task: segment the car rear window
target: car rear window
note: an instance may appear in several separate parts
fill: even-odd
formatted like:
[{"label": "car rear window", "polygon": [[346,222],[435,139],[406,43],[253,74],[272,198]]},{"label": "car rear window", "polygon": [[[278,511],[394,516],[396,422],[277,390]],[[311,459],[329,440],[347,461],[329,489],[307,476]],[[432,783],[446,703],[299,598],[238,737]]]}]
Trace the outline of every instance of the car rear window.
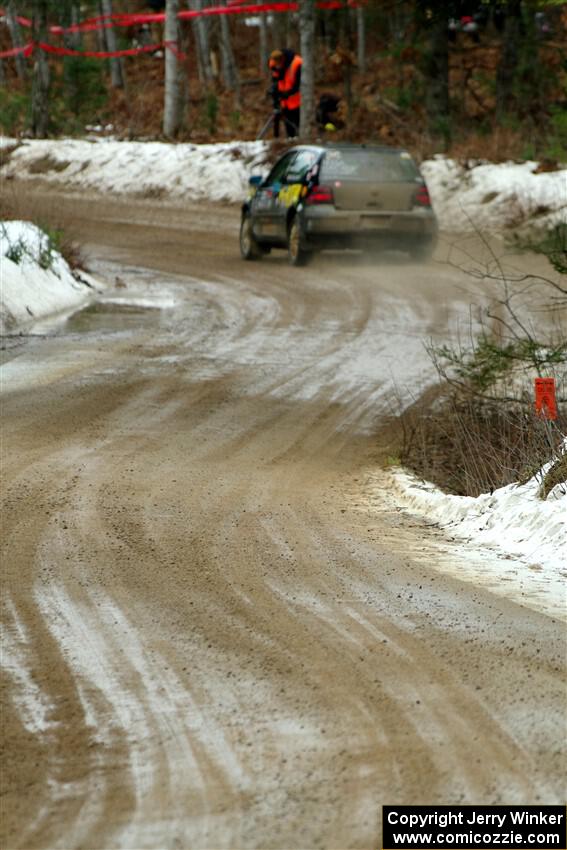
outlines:
[{"label": "car rear window", "polygon": [[359,180],[363,181],[398,182],[414,181],[420,177],[417,167],[408,153],[397,151],[349,150],[329,150],[325,154],[322,164],[319,178],[322,183],[339,179]]}]

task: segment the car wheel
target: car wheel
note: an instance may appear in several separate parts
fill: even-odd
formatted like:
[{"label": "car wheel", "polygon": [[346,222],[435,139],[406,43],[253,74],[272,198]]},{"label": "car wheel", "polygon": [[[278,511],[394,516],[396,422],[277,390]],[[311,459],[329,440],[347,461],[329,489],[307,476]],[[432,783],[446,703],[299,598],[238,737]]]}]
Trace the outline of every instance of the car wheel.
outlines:
[{"label": "car wheel", "polygon": [[308,263],[312,255],[302,247],[301,240],[301,234],[300,223],[296,215],[291,222],[288,232],[288,260],[291,265],[297,267],[305,265]]},{"label": "car wheel", "polygon": [[251,217],[249,211],[242,215],[240,230],[240,236],[239,241],[240,247],[240,251],[242,258],[249,261],[258,259],[262,256],[263,252],[261,248],[253,234]]}]

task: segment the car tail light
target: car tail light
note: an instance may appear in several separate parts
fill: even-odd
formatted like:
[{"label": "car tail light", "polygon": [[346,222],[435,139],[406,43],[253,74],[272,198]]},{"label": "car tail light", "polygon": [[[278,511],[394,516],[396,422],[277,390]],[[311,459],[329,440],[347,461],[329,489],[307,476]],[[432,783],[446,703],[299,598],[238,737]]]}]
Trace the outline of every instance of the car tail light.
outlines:
[{"label": "car tail light", "polygon": [[314,185],[311,189],[305,200],[306,205],[334,204],[334,199],[333,192],[331,187],[322,185]]},{"label": "car tail light", "polygon": [[421,206],[430,207],[431,203],[430,196],[427,187],[424,185],[418,188],[414,197],[414,205]]}]

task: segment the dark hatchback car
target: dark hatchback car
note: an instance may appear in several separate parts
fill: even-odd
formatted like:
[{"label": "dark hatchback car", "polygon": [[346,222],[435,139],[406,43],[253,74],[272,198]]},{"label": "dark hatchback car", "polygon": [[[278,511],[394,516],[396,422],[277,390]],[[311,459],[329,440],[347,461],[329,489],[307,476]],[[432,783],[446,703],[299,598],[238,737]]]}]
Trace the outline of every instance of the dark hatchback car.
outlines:
[{"label": "dark hatchback car", "polygon": [[390,248],[405,250],[415,259],[425,259],[431,254],[436,242],[437,224],[425,182],[410,154],[402,149],[369,145],[300,146],[287,151],[275,164],[266,178],[250,177],[251,195],[241,209],[240,248],[242,257],[248,260],[257,259],[273,248],[287,248],[290,263],[297,266],[305,263],[315,251],[324,249],[361,248],[371,250]]}]

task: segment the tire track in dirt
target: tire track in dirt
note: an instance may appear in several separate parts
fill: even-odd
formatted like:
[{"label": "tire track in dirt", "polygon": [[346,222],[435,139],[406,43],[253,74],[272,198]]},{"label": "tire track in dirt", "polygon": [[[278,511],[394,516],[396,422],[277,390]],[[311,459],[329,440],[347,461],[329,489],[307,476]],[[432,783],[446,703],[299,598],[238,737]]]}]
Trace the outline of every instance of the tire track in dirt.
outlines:
[{"label": "tire track in dirt", "polygon": [[[421,326],[445,328],[450,310],[441,304],[434,272],[413,284],[397,266],[377,270],[326,261],[298,277],[277,261],[258,264],[235,279],[233,251],[212,231],[194,256],[187,241],[154,262],[179,275],[170,283],[179,301],[160,323],[127,338],[103,337],[106,350],[94,333],[80,344],[93,363],[7,398],[5,573],[11,601],[5,612],[12,656],[7,701],[22,717],[11,716],[9,730],[15,730],[14,779],[8,798],[5,847],[366,847],[378,844],[381,802],[558,802],[564,797],[563,757],[556,733],[565,714],[560,670],[564,636],[554,621],[436,571],[446,540],[388,507],[380,512],[364,503],[365,483],[380,449],[369,431],[391,381],[386,351],[392,336],[379,312],[413,294]],[[153,234],[134,204],[128,234],[84,213],[91,239],[142,262],[155,254]],[[394,337],[418,339],[400,306]],[[42,349],[56,366],[59,349],[68,357],[70,342],[51,341]],[[172,240],[187,240],[190,225],[172,230]],[[162,274],[155,287],[170,286]],[[18,808],[17,793],[30,802]]]}]

